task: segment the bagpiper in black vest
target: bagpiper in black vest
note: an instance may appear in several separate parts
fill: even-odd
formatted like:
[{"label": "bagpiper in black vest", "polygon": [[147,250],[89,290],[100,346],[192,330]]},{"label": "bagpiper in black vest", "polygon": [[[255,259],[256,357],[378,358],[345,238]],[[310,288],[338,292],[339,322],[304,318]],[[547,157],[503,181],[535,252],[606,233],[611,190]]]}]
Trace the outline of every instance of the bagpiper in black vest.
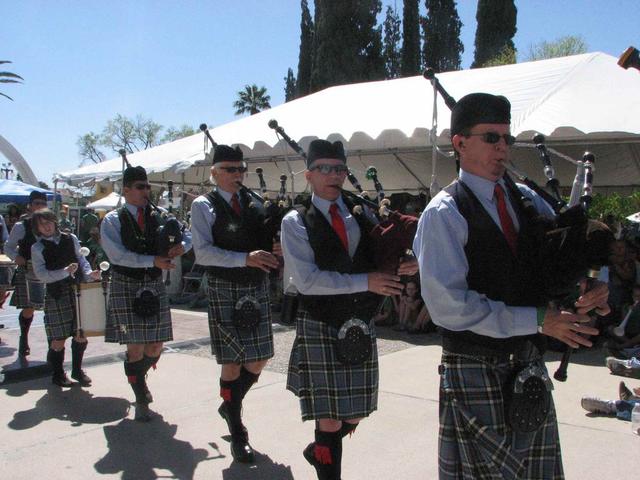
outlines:
[{"label": "bagpiper in black vest", "polygon": [[[145,222],[145,229],[143,233],[138,225],[137,220],[129,211],[125,206],[118,210],[118,216],[121,228],[121,240],[123,245],[126,249],[141,255],[158,255],[157,240],[157,231],[160,224],[158,218],[158,214],[147,205],[144,212]],[[143,268],[135,268],[114,264],[113,269],[117,272],[127,276],[141,281],[147,275],[154,279],[159,277],[162,272],[158,267]]]},{"label": "bagpiper in black vest", "polygon": [[[301,216],[307,230],[310,245],[314,253],[315,263],[320,270],[331,271],[347,274],[369,273],[376,270],[372,248],[368,233],[372,226],[370,221],[362,214],[353,214],[360,228],[361,236],[353,258],[350,257],[332,226],[321,212],[312,204],[308,208],[298,206],[298,211]],[[361,292],[352,294],[322,295],[300,295],[301,304],[315,320],[327,323],[338,329],[350,318],[358,318],[367,323],[371,319],[379,305],[381,297],[371,292]],[[353,204],[346,199],[342,199],[349,210],[353,210]]]},{"label": "bagpiper in black vest", "polygon": [[[534,275],[533,260],[529,252],[535,251],[532,244],[534,237],[530,232],[531,225],[519,200],[519,195],[507,186],[507,190],[518,219],[520,226],[517,243],[517,255],[513,254],[502,232],[473,193],[463,182],[458,180],[444,189],[455,201],[459,211],[468,223],[468,236],[465,252],[469,266],[467,277],[468,288],[484,295],[493,301],[501,301],[510,306],[528,306],[533,307],[546,306],[547,302],[544,295],[544,287]],[[504,338],[495,338],[477,334],[471,331],[454,331],[441,328],[443,339],[443,347],[447,350],[460,353],[470,344],[482,349],[501,354],[512,353],[520,349],[525,341],[532,341],[542,350],[544,342],[541,335],[533,335]]]},{"label": "bagpiper in black vest", "polygon": [[[265,227],[265,218],[263,210],[258,208],[249,196],[243,192],[238,192],[240,201],[243,206],[240,217],[237,215],[216,189],[206,195],[209,201],[214,207],[216,218],[212,228],[212,236],[217,247],[236,252],[249,252],[257,250],[272,251],[272,239],[268,239],[268,233]],[[216,266],[209,266],[208,271],[213,275],[224,280],[234,282],[245,285],[250,284],[258,284],[262,282],[267,274],[259,268],[251,267],[238,267],[228,268]]]},{"label": "bagpiper in black vest", "polygon": [[31,259],[31,248],[33,244],[37,241],[33,232],[31,218],[26,216],[21,219],[25,232],[25,233],[22,239],[18,241],[18,251],[19,255],[23,257],[27,261]]},{"label": "bagpiper in black vest", "polygon": [[[47,270],[58,270],[66,268],[70,263],[78,263],[78,259],[75,252],[75,246],[73,240],[69,234],[61,233],[59,242],[57,244],[53,241],[42,239],[40,241],[43,246],[42,254]],[[68,284],[71,280],[69,276],[65,279],[53,282],[47,284],[47,294],[56,299],[60,297],[63,284]],[[80,268],[75,275],[82,275]]]}]

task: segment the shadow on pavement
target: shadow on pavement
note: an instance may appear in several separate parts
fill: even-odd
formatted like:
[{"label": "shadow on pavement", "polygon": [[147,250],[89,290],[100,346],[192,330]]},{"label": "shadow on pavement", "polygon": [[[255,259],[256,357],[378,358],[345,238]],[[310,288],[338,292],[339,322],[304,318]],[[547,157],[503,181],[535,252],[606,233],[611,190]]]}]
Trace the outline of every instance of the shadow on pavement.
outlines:
[{"label": "shadow on pavement", "polygon": [[[193,479],[197,465],[204,460],[211,460],[224,457],[220,454],[210,458],[207,449],[194,449],[190,443],[174,438],[177,432],[177,425],[168,424],[159,414],[150,423],[142,423],[126,418],[116,425],[105,426],[104,431],[109,451],[104,457],[94,464],[95,470],[101,474],[116,474],[122,471],[121,480],[149,480],[161,477],[183,479]],[[170,472],[172,476],[156,473],[154,469],[166,470]]]},{"label": "shadow on pavement", "polygon": [[[251,465],[242,464],[234,461],[227,469],[223,470],[223,480],[243,480],[249,478],[256,480],[293,480],[294,478],[290,467],[283,464],[276,463],[267,455],[255,452],[255,463]],[[311,471],[314,469],[310,466]]]},{"label": "shadow on pavement", "polygon": [[82,389],[78,386],[63,390],[56,386],[51,385],[45,394],[36,403],[32,409],[16,412],[8,425],[13,430],[23,430],[32,428],[45,421],[55,419],[69,422],[74,426],[79,426],[85,424],[100,424],[112,422],[123,418],[127,415],[130,404],[127,400],[113,397],[96,397],[88,391]]}]

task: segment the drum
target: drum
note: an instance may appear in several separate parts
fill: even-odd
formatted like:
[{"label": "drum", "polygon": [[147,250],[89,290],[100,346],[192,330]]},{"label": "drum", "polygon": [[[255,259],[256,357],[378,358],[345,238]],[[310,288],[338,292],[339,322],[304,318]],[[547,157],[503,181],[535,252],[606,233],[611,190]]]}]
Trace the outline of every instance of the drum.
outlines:
[{"label": "drum", "polygon": [[102,282],[95,282],[91,283],[80,283],[79,311],[80,315],[79,324],[83,331],[85,336],[103,336],[105,331],[106,319],[106,311],[105,298],[102,286]]},{"label": "drum", "polygon": [[0,289],[5,291],[12,288],[11,281],[13,276],[15,264],[9,257],[3,254],[0,254]]},{"label": "drum", "polygon": [[27,261],[27,270],[25,275],[27,296],[27,302],[35,309],[40,310],[44,309],[46,284],[35,276],[32,268],[31,261]]}]

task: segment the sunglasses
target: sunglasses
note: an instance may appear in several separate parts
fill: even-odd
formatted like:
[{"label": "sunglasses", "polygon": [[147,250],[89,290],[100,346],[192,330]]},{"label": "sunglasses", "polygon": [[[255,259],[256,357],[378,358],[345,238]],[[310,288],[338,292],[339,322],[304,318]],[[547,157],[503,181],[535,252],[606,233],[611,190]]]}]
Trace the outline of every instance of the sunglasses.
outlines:
[{"label": "sunglasses", "polygon": [[510,146],[514,144],[517,138],[509,134],[505,134],[501,135],[495,132],[486,132],[484,133],[470,134],[465,136],[471,137],[472,136],[480,136],[485,143],[490,144],[497,144],[501,138],[505,140],[506,145]]},{"label": "sunglasses", "polygon": [[326,175],[331,174],[329,173],[334,172],[337,174],[342,174],[348,172],[348,167],[345,165],[332,165],[323,164],[312,167],[310,171],[316,170],[320,172],[321,174]]},{"label": "sunglasses", "polygon": [[138,184],[134,184],[132,187],[138,190],[149,190],[151,189],[151,185],[150,184],[136,183]]},{"label": "sunglasses", "polygon": [[35,206],[46,206],[49,204],[45,201],[40,200],[36,200],[30,203]]},{"label": "sunglasses", "polygon": [[248,171],[248,167],[244,166],[239,166],[237,167],[219,167],[220,169],[225,171],[226,172],[231,174],[238,173],[244,173]]}]

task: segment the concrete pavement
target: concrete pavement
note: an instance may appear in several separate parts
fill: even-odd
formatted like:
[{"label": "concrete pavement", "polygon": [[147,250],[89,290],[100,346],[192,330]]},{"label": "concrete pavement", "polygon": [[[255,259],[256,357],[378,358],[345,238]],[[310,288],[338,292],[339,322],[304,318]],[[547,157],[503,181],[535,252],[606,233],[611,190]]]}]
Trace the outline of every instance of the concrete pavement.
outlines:
[{"label": "concrete pavement", "polygon": [[[43,477],[73,479],[102,478],[145,479],[164,478],[195,479],[314,479],[314,471],[302,457],[301,451],[313,437],[313,424],[300,422],[297,399],[285,389],[286,375],[267,370],[245,400],[244,416],[252,444],[259,453],[256,465],[246,466],[232,462],[225,423],[217,416],[219,366],[209,357],[178,342],[162,357],[158,370],[150,373],[149,382],[155,401],[151,406],[162,415],[147,425],[134,422],[129,400],[133,397],[123,375],[121,362],[100,363],[87,367],[95,385],[84,390],[78,387],[62,390],[51,385],[48,377],[0,385],[0,435],[1,441],[0,470],[4,478],[27,479]],[[344,441],[344,480],[369,479],[437,479],[438,381],[437,368],[440,352],[438,345],[424,345],[407,348],[380,357],[381,374],[379,410],[363,423],[352,438]],[[640,470],[640,438],[631,433],[630,423],[606,417],[591,417],[580,408],[579,399],[584,393],[614,399],[621,377],[612,376],[603,365],[604,353],[598,351],[576,355],[565,384],[555,383],[555,400],[558,413],[566,476],[569,480],[634,478]],[[558,363],[559,355],[551,355],[549,370],[553,373]],[[629,380],[627,384],[637,386],[639,381]]]}]

